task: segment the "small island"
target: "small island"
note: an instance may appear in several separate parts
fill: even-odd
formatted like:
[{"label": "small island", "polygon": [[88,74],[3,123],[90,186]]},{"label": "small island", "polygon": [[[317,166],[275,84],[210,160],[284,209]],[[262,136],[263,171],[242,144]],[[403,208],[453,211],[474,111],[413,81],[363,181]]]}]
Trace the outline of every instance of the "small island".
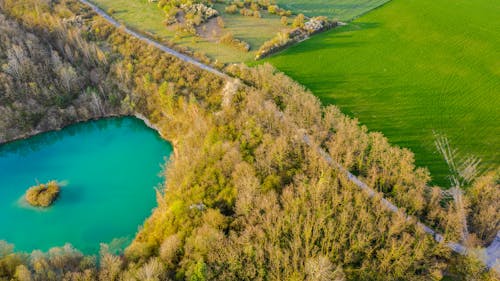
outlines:
[{"label": "small island", "polygon": [[60,191],[60,187],[57,181],[51,181],[45,184],[39,184],[35,186],[30,187],[26,192],[25,197],[26,201],[31,205],[37,207],[48,207],[53,204],[54,201],[58,198]]}]

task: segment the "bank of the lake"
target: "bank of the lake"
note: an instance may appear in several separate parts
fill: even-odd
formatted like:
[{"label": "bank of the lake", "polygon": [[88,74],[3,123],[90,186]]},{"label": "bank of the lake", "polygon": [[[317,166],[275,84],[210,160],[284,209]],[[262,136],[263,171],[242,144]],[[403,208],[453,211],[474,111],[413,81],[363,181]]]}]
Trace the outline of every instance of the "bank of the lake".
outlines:
[{"label": "bank of the lake", "polygon": [[[107,243],[120,240],[123,247],[133,238],[138,228],[149,215],[156,204],[154,187],[163,182],[161,176],[162,166],[172,153],[172,146],[161,138],[156,131],[146,126],[141,120],[131,117],[98,120],[76,124],[57,131],[45,133],[26,139],[0,145],[0,222],[0,239],[15,244],[17,251],[47,250],[52,247],[70,243],[85,253],[97,253],[101,242]],[[47,209],[28,208],[22,198],[27,187],[34,185],[36,181],[45,182],[54,179],[64,183],[60,196],[53,206]]]}]

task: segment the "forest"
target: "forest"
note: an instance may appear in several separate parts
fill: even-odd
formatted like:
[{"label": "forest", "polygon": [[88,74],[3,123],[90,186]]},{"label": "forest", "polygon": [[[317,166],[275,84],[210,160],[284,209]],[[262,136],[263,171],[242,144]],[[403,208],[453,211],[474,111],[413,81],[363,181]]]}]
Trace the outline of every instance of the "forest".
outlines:
[{"label": "forest", "polygon": [[[470,180],[457,201],[437,186],[429,186],[430,175],[427,169],[415,167],[412,151],[390,145],[382,134],[373,132],[342,113],[334,105],[324,106],[309,91],[267,64],[252,68],[242,65],[229,65],[223,70],[235,79],[228,80],[197,68],[140,41],[113,27],[76,0],[3,0],[0,6],[0,143],[62,127],[75,122],[115,115],[143,115],[175,146],[175,154],[165,171],[167,180],[157,195],[158,206],[141,228],[132,244],[122,253],[114,253],[104,244],[99,257],[85,256],[69,245],[46,252],[20,253],[8,242],[0,242],[0,280],[371,280],[499,280],[494,271],[489,271],[479,260],[480,254],[460,255],[453,253],[442,243],[437,243],[415,224],[420,219],[443,234],[445,241],[459,241],[471,248],[486,246],[493,240],[500,226],[499,185],[500,171],[490,171]],[[380,193],[371,199],[318,153],[317,147],[321,147],[334,159]],[[379,202],[382,195],[400,208],[401,212],[393,213]],[[308,136],[312,145],[303,142],[304,135]],[[409,220],[402,211],[413,216]]]}]

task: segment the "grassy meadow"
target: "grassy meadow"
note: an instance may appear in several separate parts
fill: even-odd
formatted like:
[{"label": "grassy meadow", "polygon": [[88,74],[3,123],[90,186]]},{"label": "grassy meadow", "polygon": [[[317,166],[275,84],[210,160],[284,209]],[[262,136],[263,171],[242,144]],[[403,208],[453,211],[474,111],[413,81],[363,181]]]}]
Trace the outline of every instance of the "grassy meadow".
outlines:
[{"label": "grassy meadow", "polygon": [[113,17],[128,26],[136,30],[158,36],[166,40],[171,40],[177,44],[205,54],[210,57],[224,63],[232,63],[253,60],[255,56],[255,51],[259,48],[261,44],[275,36],[277,32],[285,27],[279,22],[281,17],[262,12],[262,18],[246,17],[238,14],[234,15],[228,14],[224,12],[224,5],[218,4],[215,7],[220,13],[225,23],[225,27],[223,32],[231,32],[235,37],[244,41],[250,44],[251,48],[251,52],[244,52],[233,47],[219,44],[215,41],[193,36],[184,36],[181,38],[175,38],[175,32],[171,27],[170,29],[163,23],[165,19],[164,12],[157,7],[156,3],[149,3],[148,0],[93,0],[93,2],[105,11],[113,8],[114,12]]},{"label": "grassy meadow", "polygon": [[[250,44],[251,50],[255,51],[266,41],[270,39],[286,27],[281,24],[281,17],[276,15],[272,15],[266,12],[261,11],[262,18],[258,19],[246,16],[242,16],[239,14],[229,14],[224,12],[225,5],[215,3],[214,8],[218,10],[225,23],[225,29],[233,33],[235,37],[241,39]],[[250,59],[254,58],[255,55],[253,51]],[[288,20],[291,24],[291,19]]]},{"label": "grassy meadow", "polygon": [[389,1],[390,0],[339,0],[335,1],[329,0],[278,0],[277,2],[280,6],[298,13],[302,13],[308,16],[327,16],[331,18],[335,18],[342,21],[348,21],[373,9],[380,6]]},{"label": "grassy meadow", "polygon": [[[371,130],[383,132],[393,143],[409,148],[416,154],[417,164],[429,167],[436,183],[446,184],[447,167],[435,148],[433,131],[448,136],[451,145],[463,154],[472,154],[482,158],[485,167],[498,167],[500,160],[500,69],[500,2],[493,0],[394,0],[369,13],[348,25],[326,33],[318,35],[267,60],[280,69],[309,88],[326,104],[336,104],[345,112],[357,118]],[[313,1],[295,1],[307,3],[314,8]]]}]

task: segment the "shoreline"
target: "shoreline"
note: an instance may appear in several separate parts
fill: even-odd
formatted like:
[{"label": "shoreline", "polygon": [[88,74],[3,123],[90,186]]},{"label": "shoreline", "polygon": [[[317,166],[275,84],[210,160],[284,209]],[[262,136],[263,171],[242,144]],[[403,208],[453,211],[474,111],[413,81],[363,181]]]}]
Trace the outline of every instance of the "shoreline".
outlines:
[{"label": "shoreline", "polygon": [[168,158],[168,162],[170,162],[178,156],[177,147],[177,140],[170,139],[165,135],[161,131],[158,126],[151,122],[148,118],[143,115],[139,113],[126,114],[122,114],[112,113],[114,114],[109,114],[98,117],[89,118],[80,120],[64,125],[60,127],[51,129],[43,130],[33,130],[29,132],[13,138],[4,141],[0,141],[0,146],[17,141],[25,140],[27,139],[44,133],[61,131],[62,130],[73,125],[92,121],[96,121],[106,119],[132,117],[142,121],[145,126],[155,131],[159,135],[161,139],[169,143],[172,147],[173,157]]},{"label": "shoreline", "polygon": [[[177,150],[175,145],[176,141],[168,139],[166,135],[162,133],[158,126],[150,121],[147,117],[139,113],[121,114],[112,113],[97,117],[82,119],[64,125],[59,127],[45,130],[34,130],[7,140],[0,142],[0,147],[13,142],[25,140],[45,133],[56,132],[66,129],[71,126],[83,123],[108,119],[134,118],[134,119],[142,121],[146,127],[155,131],[161,139],[163,141],[167,142],[171,145],[173,156],[164,159],[163,164],[166,165],[173,161],[177,154]],[[13,203],[16,208],[42,213],[48,212],[53,207],[44,208],[36,207],[28,203],[24,194]],[[116,237],[107,244],[116,248],[119,243],[122,247],[123,251],[131,245],[137,237],[137,233],[132,233],[125,237]],[[91,256],[98,256],[100,253],[88,253],[85,249],[77,248],[71,244],[78,252]],[[138,224],[138,227],[142,227],[152,215],[148,215],[145,219]],[[31,251],[15,250],[14,253],[29,253]],[[66,186],[68,183],[66,179],[60,182],[62,186]],[[156,200],[151,210],[153,210],[159,206]],[[39,248],[31,250],[33,251],[39,250],[45,253],[45,250],[41,250]],[[165,184],[165,178],[160,183]],[[46,250],[49,251],[52,247]],[[60,246],[55,246],[56,248]]]},{"label": "shoreline", "polygon": [[56,128],[52,128],[41,130],[33,130],[15,137],[0,141],[0,146],[6,144],[17,141],[22,140],[24,140],[37,135],[49,132],[54,132],[59,131],[73,125],[86,122],[93,121],[97,121],[102,119],[115,118],[130,116],[135,117],[134,115],[120,114],[107,114],[109,115],[105,115],[98,117],[94,117],[86,119],[81,119],[74,122],[69,123]]},{"label": "shoreline", "polygon": [[151,129],[157,132],[162,139],[170,143],[172,147],[173,154],[173,158],[170,158],[169,161],[171,161],[170,159],[176,158],[178,156],[176,146],[177,148],[177,141],[172,139],[170,139],[165,135],[162,132],[157,125],[153,124],[148,118],[143,115],[139,113],[135,113],[131,115],[125,115],[128,116],[133,117],[138,119],[144,122],[145,125]]},{"label": "shoreline", "polygon": [[162,139],[169,142],[173,144],[175,142],[168,139],[159,129],[156,125],[150,122],[148,118],[143,115],[138,113],[132,114],[111,114],[105,115],[98,117],[93,117],[91,118],[78,120],[74,122],[55,128],[43,130],[34,130],[6,140],[0,141],[0,146],[6,144],[11,143],[17,141],[24,140],[44,133],[61,131],[62,130],[73,125],[92,121],[96,121],[104,119],[120,118],[125,117],[133,117],[140,120],[144,122],[144,123],[148,128],[152,129],[158,133]]}]

